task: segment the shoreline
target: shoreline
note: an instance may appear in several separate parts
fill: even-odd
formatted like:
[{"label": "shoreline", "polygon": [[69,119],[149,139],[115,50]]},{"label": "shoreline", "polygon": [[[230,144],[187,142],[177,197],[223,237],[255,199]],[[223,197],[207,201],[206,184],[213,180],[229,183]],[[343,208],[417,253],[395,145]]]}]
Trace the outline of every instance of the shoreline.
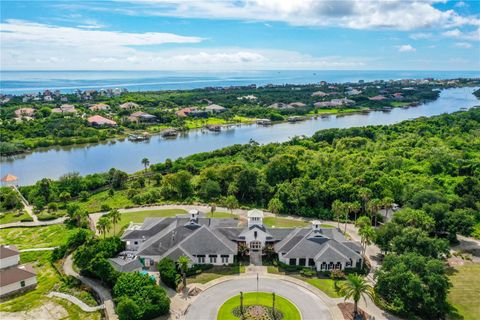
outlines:
[{"label": "shoreline", "polygon": [[[182,130],[172,127],[166,127],[159,131],[150,132],[147,128],[139,130],[134,130],[102,140],[95,142],[88,143],[56,144],[45,147],[38,147],[20,152],[11,154],[1,155],[1,157],[8,162],[9,160],[13,161],[16,156],[26,156],[38,152],[47,152],[51,150],[64,150],[89,147],[93,146],[123,142],[132,134],[139,134],[147,131],[152,137],[160,135],[166,130],[171,129],[175,129],[181,134],[187,134],[191,131],[196,130],[202,130],[206,129],[205,126],[195,126],[193,127]],[[325,110],[327,112],[309,113],[302,115],[290,115],[293,116],[298,116],[304,118],[295,122],[301,122],[311,120],[317,120],[320,118],[329,117],[333,115],[337,116],[339,115],[344,116],[374,112],[388,112],[393,109],[404,108],[402,109],[418,107],[423,104],[436,101],[438,99],[420,102],[416,105],[400,106],[391,107],[387,110],[384,108],[361,108],[353,109],[351,108],[344,111],[341,109],[335,109],[335,111],[331,111],[328,109],[315,109],[321,111]],[[233,126],[254,125],[259,118],[251,118],[241,117],[249,120],[245,121],[217,124],[223,129]],[[272,121],[270,125],[276,125],[291,122],[287,120]],[[138,141],[138,144],[149,140]],[[205,118],[208,119],[222,119],[220,118]],[[175,139],[178,137],[168,138],[169,139]],[[256,124],[259,126],[266,126],[264,125]]]}]

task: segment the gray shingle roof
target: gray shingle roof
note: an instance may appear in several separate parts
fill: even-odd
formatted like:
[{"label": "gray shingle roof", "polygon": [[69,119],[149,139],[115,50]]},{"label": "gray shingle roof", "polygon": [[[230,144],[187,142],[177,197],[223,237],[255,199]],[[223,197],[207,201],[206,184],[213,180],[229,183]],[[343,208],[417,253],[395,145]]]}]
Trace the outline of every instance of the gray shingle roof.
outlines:
[{"label": "gray shingle roof", "polygon": [[126,258],[126,259],[119,257],[115,257],[117,258],[109,258],[110,263],[115,270],[121,272],[130,272],[140,270],[144,267],[143,266],[139,259],[130,259]]}]

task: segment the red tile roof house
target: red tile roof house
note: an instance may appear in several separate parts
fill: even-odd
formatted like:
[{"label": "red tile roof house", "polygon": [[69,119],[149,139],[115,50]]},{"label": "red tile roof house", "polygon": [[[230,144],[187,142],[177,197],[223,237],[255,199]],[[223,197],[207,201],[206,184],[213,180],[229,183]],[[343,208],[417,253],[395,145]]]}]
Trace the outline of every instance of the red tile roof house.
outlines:
[{"label": "red tile roof house", "polygon": [[381,95],[376,95],[378,96],[370,97],[369,100],[374,101],[381,101],[387,99],[385,96]]},{"label": "red tile roof house", "polygon": [[117,126],[117,123],[114,121],[106,118],[99,115],[95,115],[90,117],[86,120],[88,121],[90,125],[95,126],[111,126],[109,127]]},{"label": "red tile roof house", "polygon": [[24,265],[19,264],[20,257],[19,256],[19,252],[15,246],[11,245],[10,246],[4,245],[0,245],[0,297],[4,297],[16,293],[35,288],[37,284],[36,273],[31,265],[28,264]]},{"label": "red tile roof house", "polygon": [[104,103],[97,103],[99,104],[94,104],[94,105],[89,107],[89,110],[94,111],[102,111],[109,110],[110,108],[110,106]]},{"label": "red tile roof house", "polygon": [[121,109],[127,110],[132,109],[138,108],[140,107],[137,103],[131,102],[127,102],[122,104],[118,107]]},{"label": "red tile roof house", "polygon": [[15,110],[14,114],[15,112],[16,117],[21,118],[19,117],[25,116],[32,117],[34,115],[35,109],[31,108],[21,108],[16,110]]}]

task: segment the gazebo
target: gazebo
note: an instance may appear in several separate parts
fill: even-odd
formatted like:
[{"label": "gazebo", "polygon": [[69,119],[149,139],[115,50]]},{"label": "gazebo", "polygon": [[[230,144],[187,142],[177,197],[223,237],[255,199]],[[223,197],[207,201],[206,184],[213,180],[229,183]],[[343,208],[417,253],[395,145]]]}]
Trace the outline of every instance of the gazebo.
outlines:
[{"label": "gazebo", "polygon": [[3,177],[2,178],[0,181],[4,184],[8,186],[13,186],[18,179],[17,177],[11,174],[8,174]]}]

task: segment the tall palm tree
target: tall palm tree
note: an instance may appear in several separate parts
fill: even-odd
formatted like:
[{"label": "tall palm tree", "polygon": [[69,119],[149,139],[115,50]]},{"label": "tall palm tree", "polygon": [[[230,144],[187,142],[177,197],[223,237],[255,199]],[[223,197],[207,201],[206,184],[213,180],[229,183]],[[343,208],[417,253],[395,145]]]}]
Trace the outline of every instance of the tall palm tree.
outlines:
[{"label": "tall palm tree", "polygon": [[381,206],[381,201],[378,199],[371,199],[367,204],[366,210],[370,215],[372,221],[375,227],[377,226],[377,215],[378,211]]},{"label": "tall palm tree", "polygon": [[390,197],[384,197],[382,200],[381,204],[383,207],[385,211],[384,218],[384,222],[386,222],[388,216],[388,212],[393,206],[394,199]]},{"label": "tall palm tree", "polygon": [[144,165],[145,169],[146,170],[150,163],[149,159],[147,158],[143,158],[141,161],[142,164]]},{"label": "tall palm tree", "polygon": [[186,256],[180,256],[177,261],[180,271],[182,275],[182,279],[183,289],[185,293],[187,283],[186,282],[186,275],[189,267],[190,259]]},{"label": "tall palm tree", "polygon": [[365,300],[365,296],[367,296],[374,300],[374,291],[372,286],[362,277],[356,274],[351,274],[347,276],[347,280],[341,285],[340,289],[340,293],[345,296],[345,300],[350,299],[350,298],[354,300],[354,320],[358,313],[358,303],[361,297]]},{"label": "tall palm tree", "polygon": [[361,210],[361,206],[359,202],[357,201],[353,201],[355,202],[350,203],[349,208],[352,214],[353,212],[354,214],[354,221],[358,220],[357,219],[357,215],[360,211]]},{"label": "tall palm tree", "polygon": [[371,189],[363,187],[358,190],[358,194],[362,200],[363,204],[363,209],[364,213],[366,211],[367,203],[371,198],[372,194],[372,193]]},{"label": "tall palm tree", "polygon": [[117,209],[113,209],[108,213],[108,217],[110,218],[113,225],[114,236],[115,234],[116,236],[116,228],[115,228],[117,223],[119,222],[121,218],[121,214]]},{"label": "tall palm tree", "polygon": [[[366,250],[369,245],[372,244],[376,234],[375,229],[371,226],[366,225],[368,226],[361,227],[359,231],[359,234],[361,238],[361,243],[363,247],[363,256],[366,256]],[[364,257],[362,260],[362,267],[363,269],[365,259]]]},{"label": "tall palm tree", "polygon": [[343,214],[345,210],[345,205],[344,203],[337,199],[332,204],[332,211],[334,215],[335,218],[337,219],[338,229],[340,229],[340,218]]},{"label": "tall palm tree", "polygon": [[105,216],[102,216],[98,221],[96,226],[102,235],[103,233],[104,240],[106,236],[106,234],[110,229],[110,225],[111,223],[109,218]]}]

